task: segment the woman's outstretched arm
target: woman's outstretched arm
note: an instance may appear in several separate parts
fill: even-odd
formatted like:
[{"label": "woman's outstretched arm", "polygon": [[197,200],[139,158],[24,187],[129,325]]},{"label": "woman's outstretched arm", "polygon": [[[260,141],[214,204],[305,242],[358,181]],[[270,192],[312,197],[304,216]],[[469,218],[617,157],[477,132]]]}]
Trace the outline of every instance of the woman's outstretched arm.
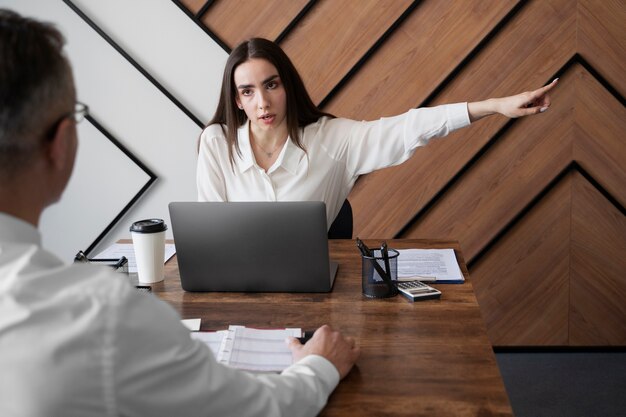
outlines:
[{"label": "woman's outstretched arm", "polygon": [[508,117],[513,118],[536,114],[546,111],[550,105],[550,99],[547,93],[557,84],[558,78],[547,85],[536,90],[527,92],[512,96],[500,98],[495,98],[477,102],[468,103],[468,110],[471,123],[472,122],[493,114],[501,114]]}]

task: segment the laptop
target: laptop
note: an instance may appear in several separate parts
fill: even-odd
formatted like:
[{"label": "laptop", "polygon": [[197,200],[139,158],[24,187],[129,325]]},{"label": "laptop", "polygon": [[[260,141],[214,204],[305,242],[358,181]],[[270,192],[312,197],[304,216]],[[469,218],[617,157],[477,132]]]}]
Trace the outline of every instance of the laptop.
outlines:
[{"label": "laptop", "polygon": [[337,263],[330,262],[329,257],[325,203],[321,202],[171,202],[169,208],[182,288],[187,291],[278,292],[331,292],[338,267]]}]

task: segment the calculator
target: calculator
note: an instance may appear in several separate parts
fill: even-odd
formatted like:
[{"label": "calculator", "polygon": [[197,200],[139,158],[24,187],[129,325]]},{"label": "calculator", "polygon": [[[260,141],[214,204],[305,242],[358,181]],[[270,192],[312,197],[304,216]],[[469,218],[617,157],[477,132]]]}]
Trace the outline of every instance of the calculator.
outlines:
[{"label": "calculator", "polygon": [[420,281],[407,281],[405,282],[398,282],[397,287],[400,293],[407,298],[412,302],[422,300],[440,298],[442,292]]}]

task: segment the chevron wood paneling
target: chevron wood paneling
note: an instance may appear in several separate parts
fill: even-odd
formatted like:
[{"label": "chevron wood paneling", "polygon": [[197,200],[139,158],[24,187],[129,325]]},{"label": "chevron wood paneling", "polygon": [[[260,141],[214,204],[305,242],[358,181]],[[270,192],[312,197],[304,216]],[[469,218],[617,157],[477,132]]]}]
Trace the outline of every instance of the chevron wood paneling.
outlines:
[{"label": "chevron wood paneling", "polygon": [[622,96],[626,96],[626,32],[624,28],[626,24],[626,7],[623,0],[600,1],[596,0],[581,0],[576,2],[577,8],[577,51],[598,70],[602,73],[612,87],[619,91]]},{"label": "chevron wood paneling", "polygon": [[571,246],[570,311],[569,320],[569,342],[575,345],[626,345],[626,248],[626,217],[609,202],[582,175],[577,175],[572,183]]},{"label": "chevron wood paneling", "polygon": [[475,265],[471,273],[473,284],[486,324],[489,337],[493,344],[501,346],[550,345],[568,345],[568,331],[570,243],[571,179],[569,174],[526,216]]},{"label": "chevron wood paneling", "polygon": [[[543,345],[626,345],[626,311],[622,306],[626,288],[624,230],[626,198],[626,76],[626,0],[542,0],[394,1],[320,0],[315,2],[272,0],[258,3],[259,9],[249,7],[250,2],[216,0],[203,17],[206,26],[230,46],[249,36],[277,37],[306,5],[311,6],[280,44],[297,66],[315,102],[322,103],[324,110],[340,116],[369,120],[402,112],[413,107],[481,99],[529,90],[560,77],[550,110],[540,116],[512,121],[496,115],[419,149],[408,162],[360,178],[350,197],[355,217],[355,235],[365,238],[413,237],[458,239],[462,245],[492,344],[512,346]],[[188,0],[184,2],[195,14],[207,3]]]},{"label": "chevron wood paneling", "polygon": [[[550,80],[559,69],[575,52],[575,10],[567,7],[568,0],[527,2],[509,22],[485,47],[480,50],[444,88],[430,105],[501,96],[536,87]],[[368,237],[395,235],[421,211],[471,159],[506,123],[507,119],[497,116],[479,122],[470,127],[451,135],[445,140],[436,140],[426,147],[418,150],[415,156],[402,165],[367,175],[366,180],[357,185],[349,197],[355,208],[355,234]],[[370,197],[372,189],[385,190],[378,201]],[[403,184],[393,188],[387,184]]]},{"label": "chevron wood paneling", "polygon": [[566,166],[573,160],[577,161],[621,202],[626,192],[623,186],[626,171],[623,162],[626,157],[621,132],[626,132],[626,109],[612,96],[580,65],[576,65],[561,78],[561,86],[553,95],[555,101],[564,104],[554,107],[542,118],[524,119],[510,128],[438,201],[436,205],[409,228],[407,234],[417,236],[426,236],[438,233],[454,236],[464,242],[465,257],[471,260],[490,239],[544,187]]},{"label": "chevron wood paneling", "polygon": [[575,136],[572,159],[578,161],[612,196],[616,198],[621,206],[626,207],[626,107],[614,97],[588,72],[582,70],[577,78],[575,86],[576,91],[574,115],[573,120],[575,124]]}]

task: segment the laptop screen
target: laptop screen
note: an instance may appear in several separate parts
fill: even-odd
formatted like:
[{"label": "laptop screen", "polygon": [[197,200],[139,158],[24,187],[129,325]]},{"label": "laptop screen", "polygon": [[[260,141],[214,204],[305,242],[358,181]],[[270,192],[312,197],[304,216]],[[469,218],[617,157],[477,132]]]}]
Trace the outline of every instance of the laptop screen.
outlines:
[{"label": "laptop screen", "polygon": [[171,202],[169,207],[182,287],[187,291],[285,292],[326,292],[331,290],[337,265],[331,265],[329,261],[325,203],[321,202]]}]

